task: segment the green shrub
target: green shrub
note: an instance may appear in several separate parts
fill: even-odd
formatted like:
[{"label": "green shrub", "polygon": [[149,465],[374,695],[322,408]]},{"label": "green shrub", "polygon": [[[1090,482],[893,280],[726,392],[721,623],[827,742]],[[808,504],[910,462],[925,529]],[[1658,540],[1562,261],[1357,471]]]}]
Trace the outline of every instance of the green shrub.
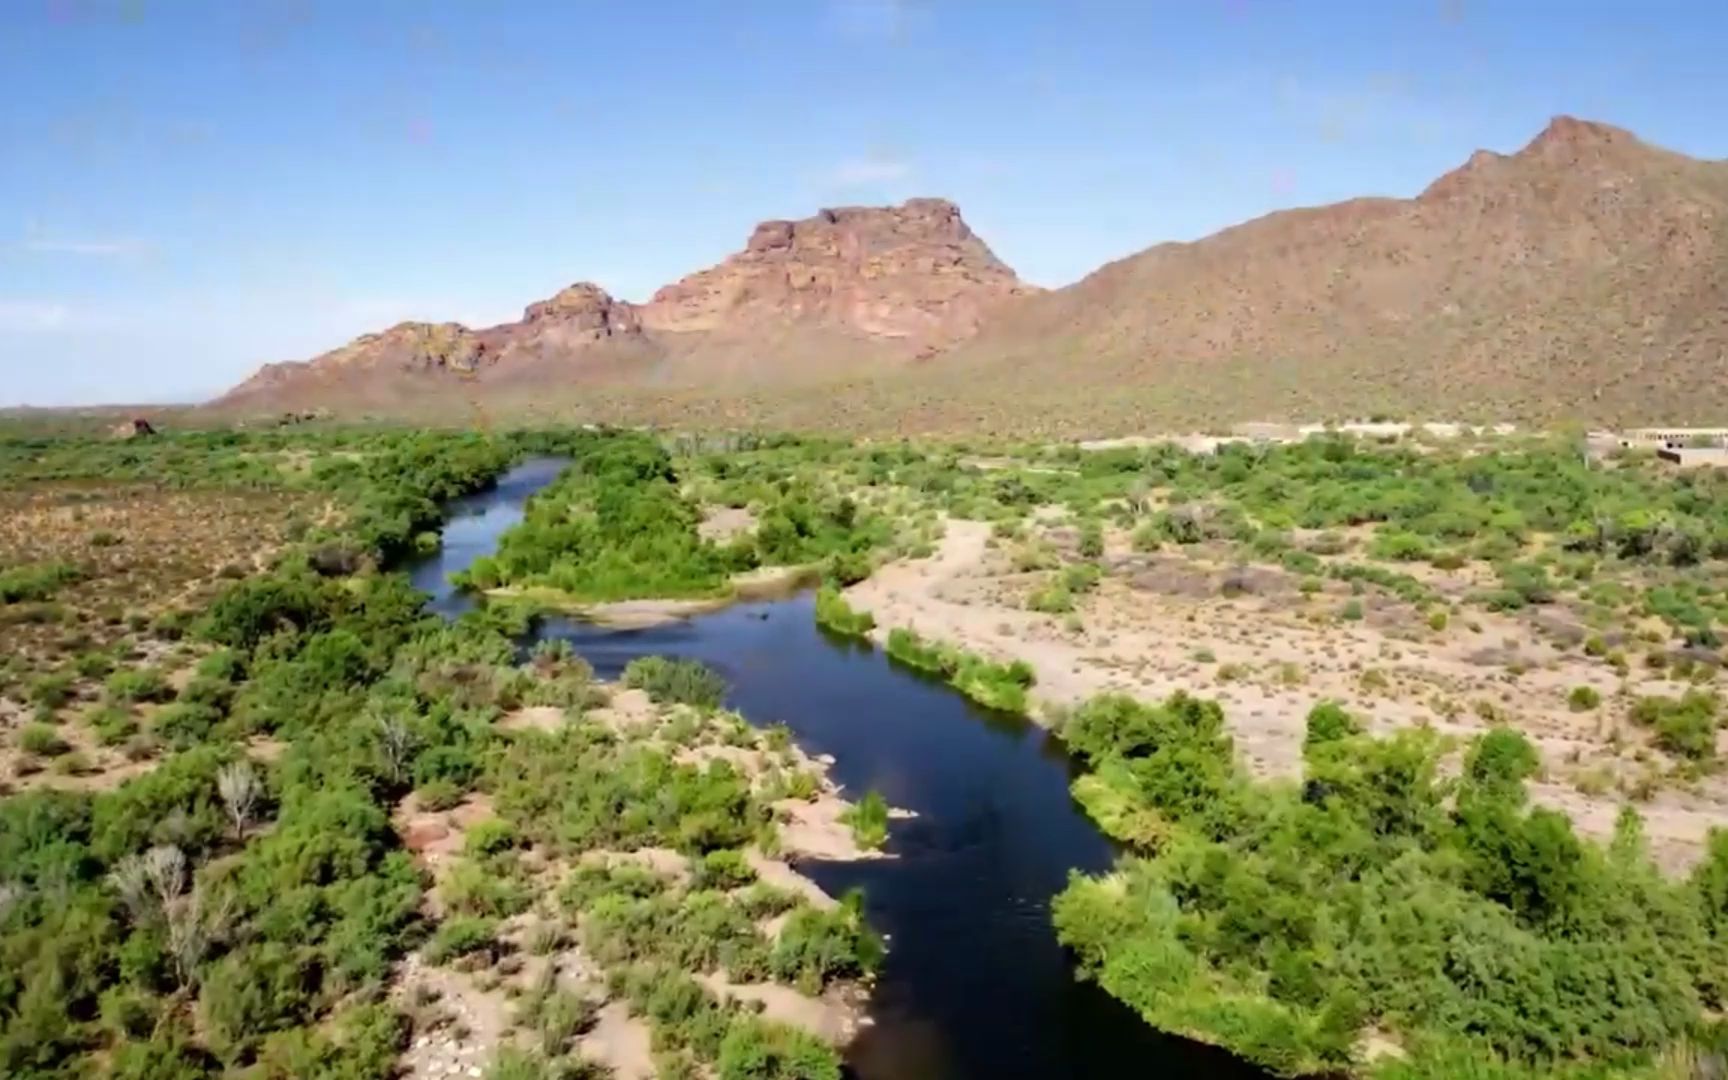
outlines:
[{"label": "green shrub", "polygon": [[110,700],[121,703],[150,702],[164,701],[173,696],[173,691],[160,671],[154,668],[141,668],[117,671],[108,677],[104,685],[105,692]]},{"label": "green shrub", "polygon": [[815,1037],[785,1025],[752,1017],[738,1017],[728,1028],[719,1050],[716,1063],[719,1080],[839,1080],[841,1073],[840,1059],[833,1049]]},{"label": "green shrub", "polygon": [[104,705],[91,712],[85,720],[96,734],[99,742],[105,746],[118,746],[137,733],[138,727],[137,722],[129,711],[110,705]]},{"label": "green shrub", "polygon": [[472,858],[484,858],[511,850],[518,845],[520,838],[511,824],[498,818],[488,818],[470,826],[464,838],[463,853]]},{"label": "green shrub", "polygon": [[114,659],[105,652],[91,651],[79,655],[74,661],[74,669],[77,675],[86,678],[101,678],[107,675],[114,669]]},{"label": "green shrub", "polygon": [[647,655],[630,661],[622,673],[625,686],[644,690],[655,702],[687,704],[701,708],[715,708],[721,704],[727,690],[726,682],[720,674],[699,661]]},{"label": "green shrub", "polygon": [[894,628],[889,634],[887,648],[890,657],[911,667],[942,677],[967,696],[988,707],[1008,712],[1025,713],[1027,706],[1027,691],[1035,682],[1035,672],[1023,661],[1016,660],[1004,665],[994,662],[948,644],[926,642],[916,632],[906,628]]},{"label": "green shrub", "polygon": [[1102,528],[1098,521],[1088,520],[1081,525],[1078,543],[1078,551],[1083,558],[1094,559],[1102,556],[1104,552],[1104,542]]},{"label": "green shrub", "polygon": [[452,809],[461,802],[464,794],[461,788],[446,778],[438,778],[421,785],[417,790],[419,806],[432,811],[442,811]]},{"label": "green shrub", "polygon": [[696,865],[692,883],[694,888],[701,889],[729,890],[748,885],[756,880],[756,874],[747,861],[742,851],[735,849],[721,849],[707,852]]},{"label": "green shrub", "polygon": [[1362,725],[1338,703],[1333,701],[1323,701],[1312,708],[1306,717],[1305,751],[1319,745],[1337,742],[1362,733]]},{"label": "green shrub", "polygon": [[798,907],[788,918],[775,942],[768,963],[775,979],[795,986],[805,993],[817,994],[831,981],[860,977],[877,971],[884,956],[881,940],[862,922],[862,896],[852,891],[833,911],[822,911],[812,907]]},{"label": "green shrub", "polygon": [[31,683],[28,697],[31,703],[49,710],[58,709],[71,700],[74,680],[70,673],[59,672],[40,676]]},{"label": "green shrub", "polygon": [[1027,608],[1032,611],[1045,614],[1065,614],[1074,611],[1074,597],[1070,590],[1060,582],[1054,582],[1038,589],[1031,593],[1027,601]]},{"label": "green shrub", "polygon": [[856,804],[842,812],[841,821],[850,827],[855,841],[859,847],[869,850],[880,849],[886,842],[888,835],[889,809],[885,800],[879,792],[871,790]]},{"label": "green shrub", "polygon": [[1710,761],[1715,755],[1718,701],[1715,695],[1693,689],[1677,700],[1666,697],[1643,697],[1634,702],[1630,714],[1632,721],[1641,726],[1653,729],[1657,745],[1669,753],[1699,761]]},{"label": "green shrub", "polygon": [[1601,702],[1601,695],[1595,688],[1585,685],[1581,685],[1573,688],[1568,695],[1568,704],[1571,711],[1578,712],[1590,711],[1598,707]]},{"label": "green shrub", "polygon": [[452,959],[494,948],[496,940],[497,924],[493,919],[469,916],[458,916],[447,919],[439,925],[423,949],[426,960],[433,964],[442,964]]},{"label": "green shrub", "polygon": [[67,753],[71,748],[52,726],[38,723],[34,723],[25,726],[19,733],[19,746],[26,753],[40,757],[51,758]]},{"label": "green shrub", "polygon": [[83,575],[78,568],[69,564],[56,562],[25,565],[0,570],[0,605],[50,600],[63,586],[79,581]]},{"label": "green shrub", "polygon": [[199,744],[208,739],[221,719],[221,714],[211,706],[177,701],[163,708],[155,715],[152,725],[152,732],[175,749],[185,749]]},{"label": "green shrub", "polygon": [[835,587],[825,584],[818,589],[815,601],[815,618],[818,625],[843,636],[862,637],[875,627],[875,619],[869,612],[854,610]]}]

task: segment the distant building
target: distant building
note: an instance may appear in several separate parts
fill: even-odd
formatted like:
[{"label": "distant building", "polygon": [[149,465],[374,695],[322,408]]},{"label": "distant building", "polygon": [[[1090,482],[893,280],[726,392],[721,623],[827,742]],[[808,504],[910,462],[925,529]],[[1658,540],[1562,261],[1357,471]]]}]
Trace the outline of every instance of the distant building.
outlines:
[{"label": "distant building", "polygon": [[1645,448],[1719,446],[1728,440],[1728,428],[1696,428],[1666,427],[1629,429],[1620,434],[1620,445],[1626,448]]},{"label": "distant building", "polygon": [[1719,467],[1728,466],[1728,447],[1719,444],[1714,446],[1686,445],[1669,445],[1659,446],[1655,451],[1658,458],[1685,467]]}]

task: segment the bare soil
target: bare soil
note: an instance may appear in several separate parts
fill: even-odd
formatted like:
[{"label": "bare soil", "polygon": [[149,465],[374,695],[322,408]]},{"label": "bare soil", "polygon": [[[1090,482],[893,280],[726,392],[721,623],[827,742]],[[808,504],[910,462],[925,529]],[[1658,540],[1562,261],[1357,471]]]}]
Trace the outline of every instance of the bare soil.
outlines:
[{"label": "bare soil", "polygon": [[[1719,775],[1688,782],[1626,717],[1632,698],[1649,694],[1679,695],[1686,688],[1653,672],[1634,669],[1623,681],[1601,663],[1555,646],[1557,614],[1498,615],[1473,608],[1455,612],[1446,630],[1433,631],[1411,606],[1371,590],[1358,597],[1364,616],[1355,622],[1338,616],[1352,594],[1337,581],[1309,596],[1282,570],[1214,562],[1207,552],[1130,553],[1124,536],[1111,536],[1104,561],[1111,570],[1095,591],[1080,598],[1074,617],[1043,615],[1025,609],[1026,595],[1048,575],[1017,573],[983,521],[951,520],[933,558],[892,562],[845,594],[850,603],[875,615],[878,641],[900,626],[1000,659],[1022,658],[1036,670],[1035,711],[1048,720],[1094,694],[1115,690],[1153,701],[1181,689],[1219,699],[1243,762],[1257,776],[1298,776],[1306,714],[1321,699],[1339,700],[1380,732],[1417,725],[1466,739],[1500,722],[1515,725],[1539,748],[1545,765],[1532,797],[1570,814],[1583,833],[1608,836],[1620,807],[1632,802],[1643,815],[1654,855],[1665,868],[1679,872],[1698,858],[1710,827],[1728,823],[1728,781]],[[1603,698],[1599,708],[1573,712],[1566,696],[1576,686],[1592,686]],[[1467,569],[1451,586],[1459,594],[1476,583]]]}]

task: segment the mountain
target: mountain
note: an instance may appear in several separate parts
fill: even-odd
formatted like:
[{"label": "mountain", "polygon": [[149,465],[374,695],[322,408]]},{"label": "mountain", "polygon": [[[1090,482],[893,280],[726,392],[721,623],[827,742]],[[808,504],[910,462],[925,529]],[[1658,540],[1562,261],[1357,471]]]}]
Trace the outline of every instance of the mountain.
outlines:
[{"label": "mountain", "polygon": [[481,395],[498,388],[624,383],[701,385],[718,377],[783,379],[798,370],[814,376],[870,372],[940,350],[974,333],[988,313],[1031,292],[965,224],[957,207],[942,199],[919,198],[898,206],[829,208],[801,221],[766,221],[755,228],[742,252],[660,289],[646,305],[619,301],[591,283],[579,283],[528,307],[517,322],[476,330],[454,323],[405,323],[358,339],[309,361],[269,364],[220,399],[221,405],[260,408],[322,404],[389,409],[464,382]]},{"label": "mountain", "polygon": [[888,432],[981,430],[1030,434],[1101,434],[1252,419],[1313,419],[1383,413],[1475,420],[1679,422],[1720,417],[1728,406],[1728,163],[1700,161],[1647,144],[1618,127],[1560,116],[1514,154],[1479,151],[1413,198],[1370,198],[1274,213],[1190,243],[1159,244],[1052,292],[1023,286],[943,199],[913,199],[897,207],[829,209],[803,221],[762,223],[739,254],[664,288],[638,307],[582,285],[530,310],[521,322],[479,331],[414,323],[364,338],[306,364],[266,367],[226,402],[330,401],[362,371],[385,390],[344,396],[347,406],[386,409],[429,398],[444,372],[468,371],[503,408],[560,408],[575,416],[683,423],[753,423]]},{"label": "mountain", "polygon": [[869,337],[902,340],[925,346],[946,345],[974,334],[986,312],[1007,299],[1030,292],[969,228],[955,205],[943,199],[917,198],[891,208],[853,207],[827,210],[802,221],[767,221],[756,226],[743,252],[659,290],[643,310],[644,324],[656,330],[679,334],[713,332],[752,333],[769,324],[812,320]]},{"label": "mountain", "polygon": [[1648,145],[1620,128],[1561,116],[1516,154],[1479,151],[1413,199],[1372,198],[1275,213],[1192,243],[1159,245],[1104,267],[1070,287],[1028,299],[942,362],[956,385],[978,385],[978,367],[990,369],[1003,401],[1036,393],[1045,409],[1058,403],[1047,388],[1079,384],[1062,399],[1080,409],[1090,388],[1111,387],[1112,399],[1086,411],[1114,422],[1334,417],[1369,412],[1525,419],[1677,420],[1722,413],[1728,398],[1728,164],[1700,161]]}]

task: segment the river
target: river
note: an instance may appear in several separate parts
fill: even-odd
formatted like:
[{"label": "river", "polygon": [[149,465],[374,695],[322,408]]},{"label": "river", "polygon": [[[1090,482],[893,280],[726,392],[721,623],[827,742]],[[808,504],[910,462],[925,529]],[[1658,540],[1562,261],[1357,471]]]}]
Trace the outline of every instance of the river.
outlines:
[{"label": "river", "polygon": [[[860,644],[833,641],[814,624],[811,595],[744,605],[650,630],[618,631],[564,619],[546,620],[536,635],[569,640],[603,677],[615,677],[631,658],[655,652],[699,659],[723,673],[732,687],[728,702],[755,724],[785,723],[808,752],[835,756],[834,777],[855,797],[872,788],[917,817],[891,822],[890,859],[845,863],[801,862],[798,868],[832,893],[861,886],[870,923],[887,936],[890,952],[871,1005],[871,1022],[847,1052],[848,1069],[863,1080],[932,1080],[940,1078],[1171,1076],[1231,1080],[1263,1075],[1221,1051],[1156,1032],[1095,986],[1079,982],[1051,927],[1048,904],[1072,871],[1095,872],[1109,867],[1115,850],[1068,796],[1073,765],[1056,739],[1021,718],[991,713]],[[524,500],[562,468],[556,459],[531,459],[511,471],[495,488],[454,504],[441,551],[410,566],[411,576],[441,614],[453,617],[472,601],[451,589],[446,576],[493,549],[499,535],[522,518]]]}]

